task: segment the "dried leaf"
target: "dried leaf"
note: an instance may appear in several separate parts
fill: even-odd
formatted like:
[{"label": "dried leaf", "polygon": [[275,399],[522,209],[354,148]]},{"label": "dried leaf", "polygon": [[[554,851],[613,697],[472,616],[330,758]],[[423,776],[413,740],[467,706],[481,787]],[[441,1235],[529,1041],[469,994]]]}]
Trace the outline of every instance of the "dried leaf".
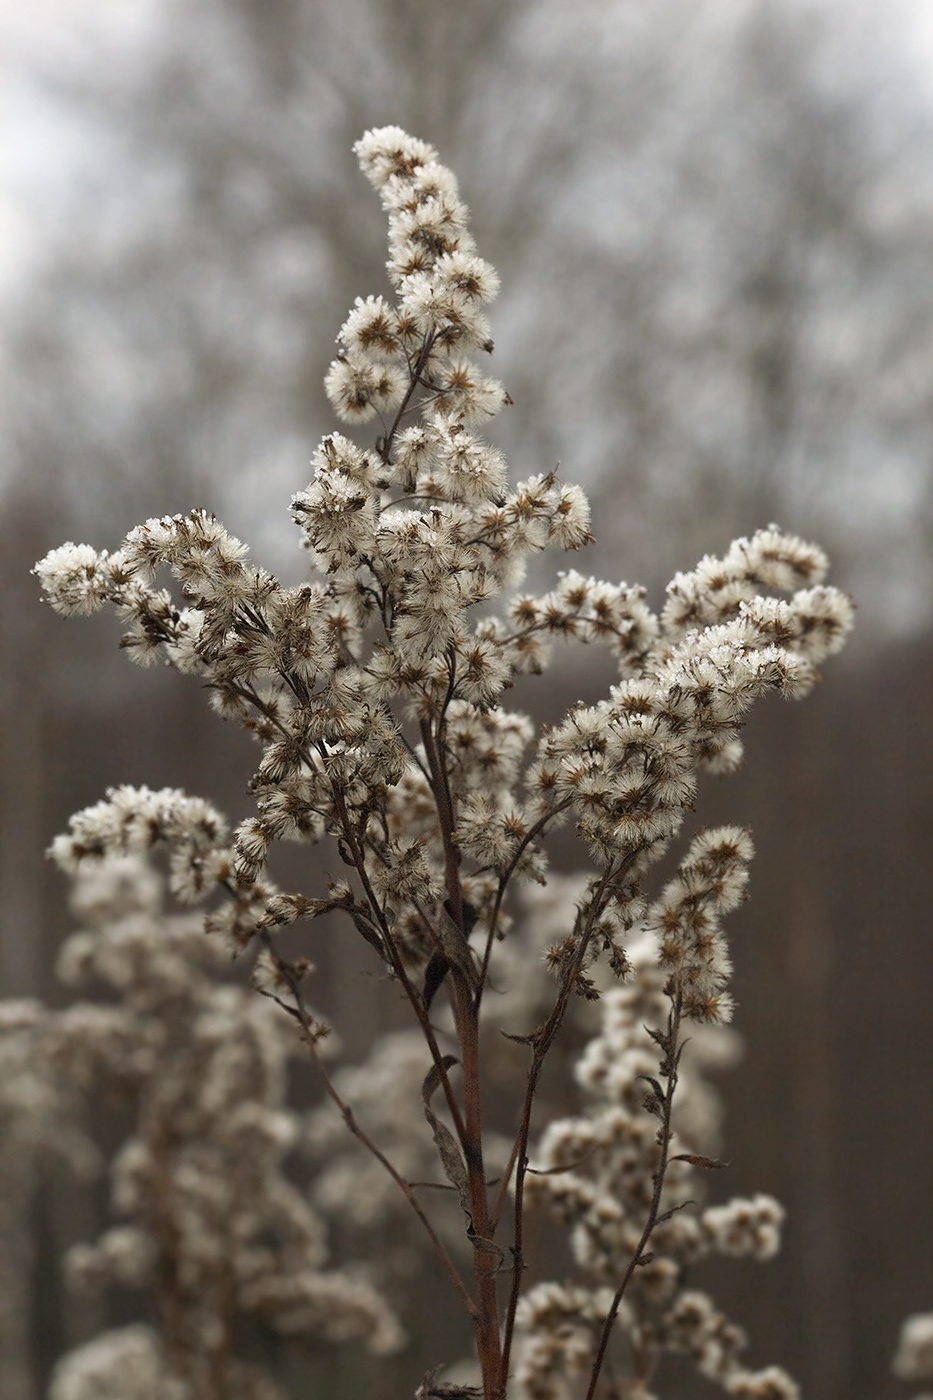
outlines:
[{"label": "dried leaf", "polygon": [[644,1080],[650,1084],[658,1100],[663,1104],[665,1100],[665,1095],[659,1081],[648,1075],[644,1074],[640,1074],[635,1078]]},{"label": "dried leaf", "polygon": [[337,842],[337,850],[340,858],[344,864],[355,869],[357,864],[346,842],[343,837],[338,837]]},{"label": "dried leaf", "polygon": [[708,1169],[724,1169],[729,1167],[730,1163],[703,1155],[686,1153],[673,1156],[670,1161],[685,1161],[693,1166]]},{"label": "dried leaf", "polygon": [[376,949],[382,959],[387,961],[385,947],[381,935],[359,910],[352,908],[347,911],[350,915],[358,931],[369,944]]},{"label": "dried leaf", "polygon": [[458,1385],[437,1381],[437,1377],[444,1367],[438,1366],[426,1374],[415,1393],[415,1400],[479,1400],[482,1395],[482,1390],[476,1387],[467,1385]]},{"label": "dried leaf", "polygon": [[[441,1071],[435,1063],[423,1081],[422,1092],[425,1116],[431,1128],[445,1174],[458,1192],[461,1205],[472,1227],[472,1219],[469,1202],[469,1190],[466,1166],[455,1139],[450,1131],[436,1116],[430,1106],[430,1099],[441,1083]],[[445,1071],[459,1062],[453,1056],[447,1055],[441,1062]]]},{"label": "dried leaf", "polygon": [[[430,1106],[430,1099],[441,1083],[441,1069],[434,1063],[426,1076],[422,1086],[422,1094],[425,1116],[431,1128],[445,1174],[458,1192],[460,1204],[467,1221],[467,1236],[474,1248],[479,1252],[493,1255],[497,1261],[497,1271],[506,1264],[508,1257],[505,1251],[493,1241],[477,1234],[474,1227],[469,1194],[469,1182],[466,1166],[458,1145],[452,1133],[436,1116]],[[458,1063],[455,1056],[444,1056],[441,1063],[445,1071]]]},{"label": "dried leaf", "polygon": [[[467,900],[462,900],[462,918],[464,931],[467,936],[472,932],[476,924],[478,917],[478,909]],[[444,907],[448,914],[452,916],[452,911],[450,901],[445,898]]]},{"label": "dried leaf", "polygon": [[573,1162],[555,1166],[545,1169],[536,1168],[529,1166],[526,1169],[529,1174],[540,1176],[547,1176],[572,1172],[581,1166],[585,1164],[594,1151],[594,1146],[592,1146]]},{"label": "dried leaf", "polygon": [[524,1035],[512,1034],[500,1028],[500,1034],[505,1038],[516,1043],[526,1045],[534,1045],[535,1041],[534,1035]]},{"label": "dried leaf", "polygon": [[[434,1062],[425,1077],[422,1087],[422,1099],[427,1104],[442,1082],[441,1067]],[[452,1055],[447,1055],[442,1058],[440,1064],[445,1072],[460,1062]]]},{"label": "dried leaf", "polygon": [[665,1054],[669,1054],[670,1044],[670,1036],[666,1033],[656,1028],[645,1026],[643,1027],[649,1036],[659,1047]]},{"label": "dried leaf", "polygon": [[490,1239],[480,1236],[473,1230],[471,1225],[467,1232],[468,1237],[476,1252],[493,1255],[497,1261],[496,1273],[511,1262],[509,1256],[503,1248]]},{"label": "dried leaf", "polygon": [[695,1200],[689,1199],[677,1204],[658,1216],[656,1223],[659,1224],[666,1222],[682,1210],[689,1206],[698,1204]]},{"label": "dried leaf", "polygon": [[437,923],[437,930],[443,952],[449,961],[464,977],[472,991],[476,991],[478,984],[478,978],[475,966],[473,953],[465,934],[450,915],[446,907],[442,907],[439,911]]},{"label": "dried leaf", "polygon": [[437,949],[432,955],[425,970],[424,988],[422,996],[425,1010],[429,1010],[434,997],[441,986],[449,970],[450,962],[446,955]]}]

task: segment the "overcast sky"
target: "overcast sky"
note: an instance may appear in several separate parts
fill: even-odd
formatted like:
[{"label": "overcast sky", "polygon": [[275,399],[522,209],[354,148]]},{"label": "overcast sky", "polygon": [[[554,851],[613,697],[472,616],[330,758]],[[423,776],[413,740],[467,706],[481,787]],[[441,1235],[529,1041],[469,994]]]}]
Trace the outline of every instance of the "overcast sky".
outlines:
[{"label": "overcast sky", "polygon": [[[78,121],[50,102],[32,76],[37,67],[63,72],[79,64],[83,52],[111,49],[114,63],[145,65],[147,40],[165,0],[12,0],[0,0],[0,290],[26,273],[31,255],[41,246],[41,227],[54,217],[58,201],[71,175],[95,156],[87,141],[87,134]],[[886,14],[908,53],[912,53],[923,80],[916,87],[933,101],[933,4],[928,0],[886,0]],[[789,5],[808,4],[817,8],[831,2],[838,11],[841,0],[785,0]],[[854,15],[861,0],[851,0]],[[731,0],[741,5],[756,0]]]},{"label": "overcast sky", "polygon": [[[171,0],[0,0],[0,299],[28,286],[31,260],[43,249],[48,234],[59,233],[68,189],[108,159],[106,142],[81,120],[76,104],[56,103],[38,79],[44,70],[55,75],[93,71],[119,73],[132,92],[134,71],[145,72],[152,61],[151,35]],[[876,0],[776,0],[789,8],[832,9],[829,52],[834,70],[830,83],[841,73],[857,92],[862,79],[883,82],[885,105],[896,110],[894,145],[922,131],[924,124],[913,120],[919,104],[933,104],[933,0],[885,0],[882,10]],[[860,518],[887,510],[901,520],[911,512],[919,476],[927,480],[928,460],[923,450],[914,455],[899,478],[887,459],[872,478],[882,498],[877,502],[862,489],[851,492],[852,509]],[[910,143],[918,162],[918,179],[908,189],[933,186],[927,142]],[[930,590],[916,578],[911,564],[904,572],[927,617]],[[725,15],[735,18],[745,7],[753,10],[762,0],[716,0]],[[601,0],[593,0],[589,17],[602,25]],[[885,64],[881,46],[898,55],[897,63]],[[576,25],[576,37],[582,44],[593,31]],[[629,0],[636,9],[641,4],[664,5],[664,0]],[[620,12],[606,3],[606,16]],[[619,217],[608,222],[617,234]]]},{"label": "overcast sky", "polygon": [[61,71],[80,60],[82,53],[105,46],[113,49],[115,59],[128,62],[144,60],[146,39],[161,0],[9,0],[0,0],[0,286],[21,278],[39,242],[36,225],[53,216],[58,197],[76,163],[89,159],[82,128],[47,100],[31,74],[46,67]]}]

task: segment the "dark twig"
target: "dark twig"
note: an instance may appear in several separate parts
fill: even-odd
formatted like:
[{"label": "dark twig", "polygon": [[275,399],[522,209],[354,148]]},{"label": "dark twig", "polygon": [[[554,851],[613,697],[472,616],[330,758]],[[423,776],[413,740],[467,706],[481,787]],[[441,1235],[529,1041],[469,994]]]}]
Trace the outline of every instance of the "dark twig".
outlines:
[{"label": "dark twig", "polygon": [[263,934],[263,941],[295,1002],[294,1008],[273,995],[274,999],[286,1010],[299,1025],[301,1037],[308,1050],[326,1091],[338,1109],[348,1129],[381,1164],[398,1186],[427,1233],[440,1259],[461,1297],[471,1317],[477,1318],[476,1306],[448,1252],[418,1202],[410,1185],[358,1123],[351,1108],[339,1093],[317,1049],[318,1031],[304,1005],[299,981],[286,961],[279,956],[268,934]]},{"label": "dark twig", "polygon": [[647,1218],[642,1233],[615,1294],[604,1324],[593,1365],[586,1400],[593,1400],[613,1327],[624,1295],[636,1268],[642,1264],[645,1258],[644,1252],[659,1218],[672,1134],[671,1123],[673,1099],[678,1077],[678,1045],[682,1012],[682,990],[677,984],[672,996],[672,1007],[668,1022],[667,1047],[661,1073],[666,1079],[658,1141],[660,1148],[660,1159],[653,1176],[654,1188]]}]

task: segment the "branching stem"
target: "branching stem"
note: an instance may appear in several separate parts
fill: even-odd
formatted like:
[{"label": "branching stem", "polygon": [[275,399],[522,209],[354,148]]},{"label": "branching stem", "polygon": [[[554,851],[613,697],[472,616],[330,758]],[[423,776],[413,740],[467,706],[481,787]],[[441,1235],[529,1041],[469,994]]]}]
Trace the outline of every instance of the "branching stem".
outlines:
[{"label": "branching stem", "polygon": [[338,1109],[348,1129],[381,1164],[402,1192],[427,1233],[436,1252],[459,1294],[470,1316],[475,1320],[477,1316],[476,1306],[448,1252],[416,1198],[410,1183],[405,1180],[386,1156],[358,1123],[349,1104],[343,1099],[320,1056],[317,1047],[318,1035],[311,1017],[304,1006],[299,983],[286,962],[278,956],[267,935],[264,942],[287,984],[295,1003],[295,1007],[279,1002],[299,1024],[301,1035],[327,1093]]},{"label": "branching stem", "polygon": [[452,1089],[445,1064],[421,996],[406,972],[389,927],[366,872],[364,855],[352,826],[342,794],[335,788],[334,793],[335,809],[373,916],[377,920],[385,946],[389,953],[392,969],[398,979],[415,1014],[428,1045],[459,1139],[464,1142],[465,1130],[461,1113]]},{"label": "branching stem", "polygon": [[607,869],[593,894],[585,914],[578,916],[580,925],[574,957],[564,971],[557,998],[546,1020],[529,1039],[532,1046],[532,1062],[528,1072],[520,1126],[513,1146],[509,1165],[503,1177],[493,1216],[497,1224],[504,1205],[513,1168],[515,1172],[515,1198],[512,1253],[513,1259],[512,1282],[504,1326],[501,1361],[496,1395],[503,1400],[507,1389],[512,1341],[525,1261],[523,1255],[524,1225],[524,1186],[528,1168],[527,1152],[535,1094],[546,1057],[560,1029],[579,974],[585,964],[591,941],[608,892],[616,881],[633,866],[639,853],[635,850],[629,853],[618,865]]},{"label": "branching stem", "polygon": [[[478,1016],[471,983],[462,967],[450,966],[451,998],[463,1072],[464,1134],[462,1138],[474,1238],[490,1239],[489,1207],[483,1156],[483,1130],[480,1085],[480,1037]],[[429,718],[421,720],[421,732],[429,767],[444,849],[448,913],[465,942],[459,868],[459,854],[454,839],[455,817],[452,794],[441,744]],[[478,1349],[484,1384],[485,1400],[495,1400],[501,1353],[495,1276],[487,1254],[476,1247],[474,1254],[474,1274],[480,1314],[475,1323]],[[451,688],[453,683],[453,664],[451,660]]]},{"label": "branching stem", "polygon": [[614,1296],[602,1330],[593,1365],[585,1400],[593,1400],[601,1371],[604,1363],[611,1333],[624,1295],[636,1268],[642,1264],[646,1248],[658,1220],[669,1157],[673,1100],[678,1078],[679,1038],[682,1013],[682,991],[678,982],[672,993],[672,1007],[668,1021],[667,1049],[662,1067],[662,1077],[667,1079],[661,1113],[661,1125],[658,1135],[660,1158],[653,1177],[654,1185],[650,1207],[641,1236]]},{"label": "branching stem", "polygon": [[545,814],[532,826],[519,843],[507,868],[500,877],[490,921],[479,977],[479,984],[475,994],[476,1005],[478,1011],[487,980],[489,965],[497,931],[499,915],[508,884],[516,869],[522,856],[529,846],[544,830],[547,823],[570,806],[573,799],[568,797],[557,806]]}]

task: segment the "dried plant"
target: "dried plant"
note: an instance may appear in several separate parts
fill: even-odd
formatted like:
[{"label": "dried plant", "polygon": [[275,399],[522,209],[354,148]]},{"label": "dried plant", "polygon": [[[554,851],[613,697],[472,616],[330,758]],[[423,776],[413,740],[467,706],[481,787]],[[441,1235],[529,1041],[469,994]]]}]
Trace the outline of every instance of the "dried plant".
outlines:
[{"label": "dried plant", "polygon": [[35,1263],[30,1232],[23,1226],[37,1210],[37,1182],[58,1183],[61,1166],[88,1178],[99,1168],[98,1156],[89,1137],[80,1128],[76,1102],[68,1084],[55,1073],[46,1050],[46,1031],[53,1014],[32,998],[0,1001],[0,1394],[15,1396],[29,1393],[29,1363],[18,1342],[30,1326],[30,1297],[23,1281],[31,1275]]},{"label": "dried plant", "polygon": [[[933,1313],[911,1315],[905,1319],[902,1325],[897,1348],[892,1364],[892,1370],[897,1377],[906,1381],[933,1380]],[[918,1396],[916,1400],[929,1400],[925,1395]]]},{"label": "dried plant", "polygon": [[[781,1210],[765,1197],[688,1215],[692,1176],[716,1163],[675,1133],[674,1116],[686,1083],[684,1026],[728,1022],[730,965],[720,919],[742,899],[751,845],[747,831],[732,826],[695,834],[677,874],[650,903],[645,880],[693,809],[699,771],[728,773],[741,762],[740,728],[750,704],[766,694],[805,695],[821,659],[841,646],[852,621],[848,600],[823,582],[828,563],[820,550],[771,526],[674,579],[658,616],[641,589],[566,571],[544,597],[517,593],[529,555],[550,544],[576,551],[591,538],[585,495],[549,471],[509,487],[503,455],[475,432],[510,399],[469,357],[493,349],[484,307],[497,294],[496,272],[476,254],[455,180],[427,144],[389,127],[367,133],[355,149],[389,216],[389,276],[397,297],[359,299],[345,322],[325,389],[344,423],[379,425],[368,449],[334,432],[317,449],[313,482],[291,502],[315,569],[312,582],[290,588],[246,560],[246,548],[206,511],[146,521],[112,554],[69,543],[36,565],[49,603],[64,614],[112,606],[128,627],[121,644],[140,665],[160,660],[202,679],[219,714],[244,724],[263,748],[251,786],[257,809],[227,840],[222,820],[204,803],[178,793],[121,788],[74,818],[52,853],[66,872],[165,848],[172,894],[186,905],[211,900],[205,947],[257,951],[253,980],[291,1019],[346,1127],[393,1181],[472,1322],[484,1397],[573,1393],[644,1394],[663,1350],[685,1349],[732,1394],[782,1400],[798,1392],[782,1371],[747,1372],[736,1359],[740,1338],[704,1295],[684,1290],[685,1266],[710,1248],[765,1257],[775,1246]],[[321,1055],[325,1026],[304,1000],[305,964],[283,954],[278,930],[336,911],[351,922],[406,999],[422,1046],[417,1105],[429,1128],[436,1160],[459,1202],[468,1263],[405,1164],[395,1162]],[[591,858],[572,913],[544,955],[552,977],[546,1005],[532,1017],[490,1006],[490,986],[533,974],[507,952],[517,885],[547,882],[547,847],[554,830],[570,820]],[[516,675],[542,672],[554,643],[569,639],[610,647],[620,676],[606,697],[541,730],[499,703]],[[539,1177],[530,1168],[532,1124],[543,1067],[576,998],[597,999],[608,978],[605,1024],[580,1064],[592,1104],[583,1117],[545,1130]],[[597,1283],[526,1290],[525,1218],[529,1196],[544,1196],[571,1228],[576,1257]],[[498,1183],[489,1181],[489,1054],[495,1020],[526,1056]],[[279,890],[266,867],[276,841],[332,841],[348,873],[315,892]],[[231,993],[225,1014],[233,1035],[261,1013]],[[179,600],[159,585],[163,571],[177,580]],[[450,1393],[431,1375],[420,1393]],[[490,606],[503,589],[514,590],[505,609]],[[515,1328],[524,1338],[513,1370]]]},{"label": "dried plant", "polygon": [[401,1341],[400,1328],[388,1307],[360,1275],[326,1269],[326,1227],[282,1169],[300,1126],[285,1098],[287,1057],[300,1047],[275,1007],[230,981],[224,949],[206,939],[198,915],[163,913],[163,880],[144,854],[127,854],[83,863],[75,883],[74,904],[84,926],[64,943],[58,973],[67,984],[105,989],[116,999],[80,1003],[45,1018],[40,1062],[58,1068],[60,1081],[110,1100],[131,1126],[110,1167],[112,1202],[119,1221],[93,1244],[73,1247],[67,1261],[72,1281],[85,1287],[115,1285],[153,1294],[158,1330],[139,1326],[106,1334],[61,1360],[51,1387],[51,1400],[81,1400],[112,1391],[124,1400],[163,1395],[269,1400],[280,1394],[269,1375],[242,1356],[251,1320],[288,1336],[365,1337],[376,1352],[392,1351]]},{"label": "dried plant", "polygon": [[[796,1385],[776,1366],[752,1373],[738,1361],[747,1338],[704,1294],[690,1286],[689,1273],[698,1261],[712,1253],[766,1260],[777,1252],[784,1211],[774,1199],[763,1195],[691,1212],[703,1197],[702,1173],[726,1165],[711,1154],[717,1146],[715,1091],[702,1072],[729,1054],[729,1027],[714,1023],[693,1027],[689,1058],[661,1061],[662,1084],[656,1077],[658,1047],[667,1058],[675,1020],[665,967],[659,964],[657,940],[647,933],[630,947],[631,976],[602,997],[602,1025],[576,1065],[576,1077],[589,1103],[585,1115],[550,1122],[544,1130],[526,1188],[570,1234],[574,1258],[585,1279],[583,1283],[539,1283],[520,1300],[516,1319],[522,1342],[516,1373],[519,1394],[530,1400],[554,1400],[595,1387],[593,1356],[604,1357],[613,1327],[626,1339],[620,1349],[627,1370],[621,1393],[647,1397],[664,1352],[687,1353],[702,1374],[722,1385],[729,1394],[792,1400],[800,1394]],[[696,845],[682,868],[697,873]],[[677,1130],[673,1130],[671,1106],[677,1086]],[[622,1260],[629,1262],[619,1282]]]}]

